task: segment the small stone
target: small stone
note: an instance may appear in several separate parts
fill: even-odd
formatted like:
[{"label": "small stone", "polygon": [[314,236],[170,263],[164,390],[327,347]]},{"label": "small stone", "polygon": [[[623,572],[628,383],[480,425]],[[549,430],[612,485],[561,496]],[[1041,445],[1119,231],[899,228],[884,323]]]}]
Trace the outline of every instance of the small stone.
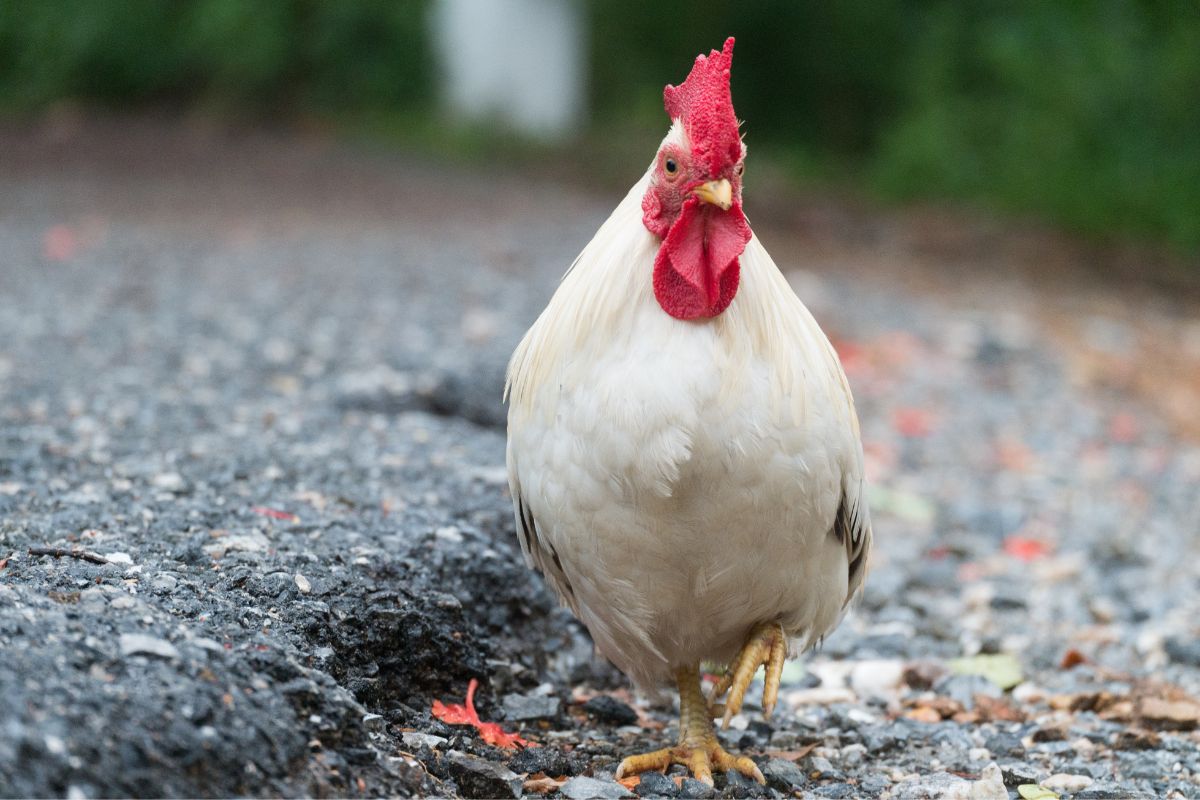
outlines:
[{"label": "small stone", "polygon": [[1038,784],[1040,774],[1045,774],[1029,764],[1018,762],[1004,764],[1001,768],[1002,777],[1006,787],[1013,788],[1026,784]]},{"label": "small stone", "polygon": [[376,732],[380,732],[384,730],[386,725],[386,721],[380,714],[369,713],[362,716],[362,720],[364,727],[369,731]]},{"label": "small stone", "polygon": [[899,784],[893,788],[892,797],[896,800],[1008,800],[1009,795],[1002,778],[1002,772],[994,762],[984,769],[978,781],[971,781],[943,772],[919,777],[915,780]]},{"label": "small stone", "polygon": [[925,660],[913,662],[906,666],[903,676],[904,683],[912,689],[921,690],[931,689],[933,685],[947,675],[947,669],[943,663],[938,661]]},{"label": "small stone", "polygon": [[150,655],[170,659],[179,659],[179,653],[176,647],[167,640],[142,634],[121,634],[119,638],[119,648],[122,656],[143,655]]},{"label": "small stone", "polygon": [[608,722],[619,725],[628,725],[636,723],[638,719],[637,713],[633,708],[611,696],[602,694],[589,699],[583,706],[584,710],[590,715],[600,721]]},{"label": "small stone", "polygon": [[704,800],[715,796],[715,788],[694,778],[688,777],[683,779],[682,783],[680,787],[678,797],[690,800]]},{"label": "small stone", "polygon": [[151,483],[155,488],[174,493],[182,492],[186,488],[186,484],[182,476],[176,472],[169,472],[156,475],[151,479]]},{"label": "small stone", "polygon": [[665,797],[672,798],[677,796],[679,789],[671,779],[659,772],[652,771],[641,774],[639,783],[634,790],[639,797]]},{"label": "small stone", "polygon": [[294,576],[294,581],[297,588],[302,594],[309,594],[312,589],[311,581],[301,573],[296,573]]},{"label": "small stone", "polygon": [[807,784],[807,777],[803,770],[793,761],[777,758],[773,758],[762,767],[762,772],[769,786],[783,792],[788,793]]},{"label": "small stone", "polygon": [[1144,798],[1152,798],[1156,795],[1132,789],[1110,782],[1102,784],[1095,784],[1075,794],[1073,800],[1140,800]]},{"label": "small stone", "polygon": [[154,592],[160,594],[167,594],[173,591],[177,587],[178,581],[174,576],[168,574],[164,574],[155,577],[151,583],[151,587]]},{"label": "small stone", "polygon": [[973,710],[975,703],[974,699],[976,695],[984,695],[990,697],[1003,697],[1003,691],[994,683],[982,675],[962,674],[954,674],[947,676],[936,683],[934,689],[939,695],[946,696],[958,702],[967,710]]},{"label": "small stone", "polygon": [[577,776],[566,782],[560,789],[561,794],[571,800],[616,800],[620,798],[627,798],[635,796],[622,785],[612,780],[605,780],[583,776]]},{"label": "small stone", "polygon": [[[522,778],[502,765],[455,750],[450,750],[441,758],[450,776],[455,780],[462,795],[469,798],[520,798],[524,784]],[[582,800],[581,796],[572,800]]]},{"label": "small stone", "polygon": [[885,775],[868,775],[860,780],[858,786],[861,793],[867,796],[877,796],[891,786],[891,782]]},{"label": "small stone", "polygon": [[968,750],[968,759],[973,762],[986,761],[992,757],[990,751],[984,747],[976,747]]},{"label": "small stone", "polygon": [[1178,663],[1191,666],[1200,667],[1200,640],[1193,638],[1188,638],[1172,636],[1167,638],[1164,643],[1165,651],[1171,660]]},{"label": "small stone", "polygon": [[213,543],[206,545],[203,549],[210,557],[219,558],[231,551],[256,552],[264,552],[269,549],[270,543],[264,534],[256,530],[242,533],[224,535],[216,539]]},{"label": "small stone", "polygon": [[832,763],[826,758],[819,756],[810,756],[805,759],[803,767],[807,772],[809,777],[813,779],[830,780],[841,780],[845,778],[844,774],[833,767]]},{"label": "small stone", "polygon": [[824,798],[830,798],[833,800],[841,800],[858,796],[856,788],[846,783],[834,783],[818,787],[814,792],[816,796]]},{"label": "small stone", "polygon": [[1094,781],[1090,776],[1061,773],[1057,773],[1042,781],[1040,785],[1055,792],[1073,794],[1089,787]]},{"label": "small stone", "polygon": [[503,697],[502,704],[506,719],[510,721],[522,721],[552,718],[558,715],[561,703],[557,697],[530,695],[510,694]]},{"label": "small stone", "polygon": [[984,743],[985,747],[993,753],[999,756],[1019,756],[1024,755],[1025,749],[1019,736],[1007,733],[997,733],[988,737]]},{"label": "small stone", "polygon": [[434,735],[417,732],[404,732],[401,738],[404,745],[413,749],[418,749],[423,746],[432,749],[437,748],[447,743],[447,739],[443,737]]},{"label": "small stone", "polygon": [[886,699],[896,694],[904,680],[905,666],[902,660],[867,660],[856,663],[850,672],[849,685],[859,696],[870,698],[881,698]]},{"label": "small stone", "polygon": [[583,771],[585,764],[583,760],[578,754],[567,752],[551,747],[538,747],[522,749],[507,764],[515,773],[534,774],[540,772],[552,777],[571,776]]},{"label": "small stone", "polygon": [[104,554],[102,555],[112,564],[124,565],[128,566],[133,564],[133,558],[127,553],[118,551]]}]

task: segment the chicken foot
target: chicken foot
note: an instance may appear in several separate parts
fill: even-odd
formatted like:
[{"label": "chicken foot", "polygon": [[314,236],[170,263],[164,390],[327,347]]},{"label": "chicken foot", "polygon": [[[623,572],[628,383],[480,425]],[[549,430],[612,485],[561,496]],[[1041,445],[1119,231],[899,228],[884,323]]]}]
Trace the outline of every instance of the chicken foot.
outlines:
[{"label": "chicken foot", "polygon": [[616,779],[652,770],[663,771],[673,764],[680,764],[686,767],[696,779],[713,786],[713,769],[724,772],[734,770],[761,783],[766,782],[757,765],[749,758],[731,755],[718,743],[708,703],[701,690],[698,665],[679,669],[675,674],[680,698],[679,740],[675,746],[624,758],[616,772]]},{"label": "chicken foot", "polygon": [[[708,696],[712,714],[723,712],[722,728],[728,729],[732,717],[741,710],[745,694],[759,667],[765,666],[765,678],[762,707],[765,720],[769,719],[775,707],[784,664],[787,654],[787,639],[782,627],[778,622],[757,624],[752,630],[744,646]],[[726,691],[728,695],[723,705],[716,702]]]}]

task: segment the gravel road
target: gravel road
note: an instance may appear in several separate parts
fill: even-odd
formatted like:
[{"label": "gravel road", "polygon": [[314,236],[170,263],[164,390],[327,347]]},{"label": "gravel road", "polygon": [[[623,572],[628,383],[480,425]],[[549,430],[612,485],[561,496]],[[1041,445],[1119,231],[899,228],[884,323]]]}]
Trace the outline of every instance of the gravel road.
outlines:
[{"label": "gravel road", "polygon": [[[676,774],[624,786],[611,780],[618,758],[673,739],[670,700],[635,697],[519,558],[503,470],[502,366],[562,272],[620,197],[499,168],[449,167],[321,136],[232,131],[199,123],[80,119],[65,113],[36,126],[0,127],[0,724],[0,796],[566,796],[706,796],[705,788]],[[750,707],[723,736],[764,765],[768,787],[719,778],[715,792],[726,797],[1016,798],[1031,783],[1066,798],[1200,797],[1200,303],[1190,290],[1165,290],[1136,275],[1137,251],[1096,251],[1045,232],[928,212],[875,212],[817,198],[756,202],[752,172],[746,209],[759,234],[838,345],[860,404],[878,545],[862,603],[820,650],[788,667],[781,706],[768,724]],[[507,751],[431,715],[433,700],[459,704],[474,677],[479,713],[541,746]]]}]

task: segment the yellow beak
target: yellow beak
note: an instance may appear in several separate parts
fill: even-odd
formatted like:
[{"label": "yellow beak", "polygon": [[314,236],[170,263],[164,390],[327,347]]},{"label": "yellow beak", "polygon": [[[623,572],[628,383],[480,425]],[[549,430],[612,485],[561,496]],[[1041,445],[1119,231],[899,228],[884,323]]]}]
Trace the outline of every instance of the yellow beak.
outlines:
[{"label": "yellow beak", "polygon": [[721,179],[704,183],[692,190],[692,194],[703,201],[717,206],[723,210],[729,210],[732,205],[732,188],[729,180]]}]

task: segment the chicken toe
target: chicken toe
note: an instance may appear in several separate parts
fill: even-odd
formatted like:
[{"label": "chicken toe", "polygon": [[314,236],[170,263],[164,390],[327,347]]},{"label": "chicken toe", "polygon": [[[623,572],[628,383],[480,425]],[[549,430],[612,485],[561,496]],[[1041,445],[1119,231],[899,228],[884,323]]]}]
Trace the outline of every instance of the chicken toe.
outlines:
[{"label": "chicken toe", "polygon": [[734,756],[726,751],[718,742],[707,703],[700,689],[698,667],[678,669],[676,675],[680,696],[680,734],[676,746],[624,758],[616,772],[616,779],[648,771],[663,771],[673,764],[684,765],[696,779],[711,786],[714,770],[724,772],[734,770],[761,783],[765,783],[764,776],[751,758]]},{"label": "chicken toe", "polygon": [[[733,716],[740,712],[746,692],[760,666],[765,666],[765,679],[762,706],[765,718],[770,718],[776,702],[784,664],[787,654],[787,638],[780,623],[761,623],[753,628],[744,646],[713,689],[709,697],[710,707],[715,711],[723,712],[722,726],[727,729]],[[716,703],[727,691],[727,696],[723,704]]]}]

